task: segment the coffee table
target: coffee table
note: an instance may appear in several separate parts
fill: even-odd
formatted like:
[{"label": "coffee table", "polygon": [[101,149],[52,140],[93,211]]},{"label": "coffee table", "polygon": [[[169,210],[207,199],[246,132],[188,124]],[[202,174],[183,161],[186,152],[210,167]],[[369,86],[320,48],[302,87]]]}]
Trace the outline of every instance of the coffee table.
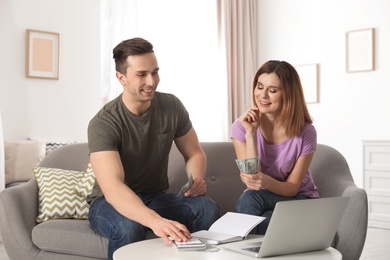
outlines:
[{"label": "coffee table", "polygon": [[[127,245],[120,248],[115,251],[113,257],[114,260],[142,259],[155,260],[173,260],[177,259],[184,260],[182,259],[193,260],[224,260],[228,259],[241,260],[258,259],[253,257],[231,251],[218,246],[210,246],[204,251],[192,251],[178,252],[173,245],[168,245],[160,238],[155,238]],[[264,258],[264,259],[275,260],[341,260],[342,256],[340,252],[333,248],[329,247],[328,249],[317,251],[295,254],[271,257]],[[254,242],[255,242],[260,240],[262,236],[247,238]]]}]

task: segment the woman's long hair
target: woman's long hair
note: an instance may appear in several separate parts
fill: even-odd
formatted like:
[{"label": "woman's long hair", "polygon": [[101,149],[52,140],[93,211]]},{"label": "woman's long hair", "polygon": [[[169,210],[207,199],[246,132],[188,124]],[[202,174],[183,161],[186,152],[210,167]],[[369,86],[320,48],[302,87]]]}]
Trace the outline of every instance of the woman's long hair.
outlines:
[{"label": "woman's long hair", "polygon": [[301,83],[298,73],[292,65],[284,61],[270,60],[260,67],[260,68],[254,76],[252,90],[252,100],[253,104],[256,104],[254,93],[254,91],[257,86],[257,82],[260,75],[264,73],[271,74],[269,73],[274,73],[279,77],[281,85],[282,99],[283,107],[279,118],[278,119],[277,124],[285,127],[287,136],[290,137],[297,136],[303,128],[306,123],[314,123],[309,113],[307,108]]}]

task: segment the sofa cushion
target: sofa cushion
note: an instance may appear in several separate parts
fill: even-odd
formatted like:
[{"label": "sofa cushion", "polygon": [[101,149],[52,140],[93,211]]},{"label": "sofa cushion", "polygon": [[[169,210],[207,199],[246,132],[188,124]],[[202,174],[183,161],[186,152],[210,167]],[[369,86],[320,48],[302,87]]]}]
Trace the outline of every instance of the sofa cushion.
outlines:
[{"label": "sofa cushion", "polygon": [[5,181],[7,185],[14,182],[24,182],[30,180],[33,176],[33,168],[38,166],[45,156],[46,154],[46,147],[45,142],[34,140],[22,140],[18,141],[4,141],[5,167]]},{"label": "sofa cushion", "polygon": [[100,259],[107,259],[108,240],[94,232],[90,227],[88,220],[70,219],[55,219],[38,224],[33,228],[32,235],[32,241],[36,246],[45,251],[89,257]]},{"label": "sofa cushion", "polygon": [[36,220],[38,223],[57,218],[67,218],[86,219],[88,218],[89,206],[86,200],[86,197],[92,190],[94,179],[92,169],[89,164],[85,172],[43,167],[37,167],[33,170],[37,181],[39,192],[38,191],[39,201],[39,213]]}]

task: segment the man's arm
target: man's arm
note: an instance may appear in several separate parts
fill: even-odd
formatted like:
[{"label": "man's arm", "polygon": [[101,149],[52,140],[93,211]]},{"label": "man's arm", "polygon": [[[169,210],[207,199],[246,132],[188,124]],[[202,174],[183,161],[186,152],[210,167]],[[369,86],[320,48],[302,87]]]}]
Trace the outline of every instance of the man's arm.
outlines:
[{"label": "man's arm", "polygon": [[177,241],[186,241],[191,238],[190,233],[185,226],[175,221],[173,221],[163,218],[154,211],[145,206],[141,199],[124,183],[124,172],[118,151],[103,151],[101,152],[95,152],[90,154],[90,161],[94,171],[96,178],[103,193],[108,203],[110,203],[120,214],[149,228],[158,236],[163,238],[169,244],[172,242],[168,239],[168,235]]},{"label": "man's arm", "polygon": [[192,127],[189,132],[183,136],[175,139],[175,143],[178,149],[183,156],[186,164],[186,171],[188,175],[191,171],[194,181],[193,185],[189,189],[185,194],[185,196],[193,196],[202,195],[206,194],[207,190],[207,186],[205,181],[207,161],[206,156],[199,143],[197,135],[194,129]]}]

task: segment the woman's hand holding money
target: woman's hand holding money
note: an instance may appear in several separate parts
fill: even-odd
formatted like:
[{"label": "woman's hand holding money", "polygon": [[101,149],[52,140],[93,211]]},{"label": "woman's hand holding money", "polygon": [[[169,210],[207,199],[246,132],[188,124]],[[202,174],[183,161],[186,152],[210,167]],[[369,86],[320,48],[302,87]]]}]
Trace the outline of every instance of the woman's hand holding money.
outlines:
[{"label": "woman's hand holding money", "polygon": [[247,189],[252,190],[260,190],[260,189],[265,187],[266,185],[267,180],[267,176],[261,172],[259,172],[255,174],[250,174],[241,172],[240,175],[240,177],[243,183],[246,185]]}]

